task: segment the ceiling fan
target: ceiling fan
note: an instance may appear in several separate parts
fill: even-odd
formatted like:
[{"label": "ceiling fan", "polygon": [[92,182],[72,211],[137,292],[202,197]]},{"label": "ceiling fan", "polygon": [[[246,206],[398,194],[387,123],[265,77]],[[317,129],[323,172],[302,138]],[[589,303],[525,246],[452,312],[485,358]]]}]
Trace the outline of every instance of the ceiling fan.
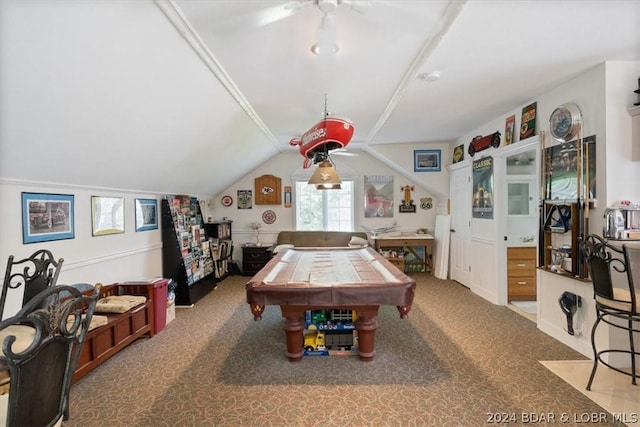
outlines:
[{"label": "ceiling fan", "polygon": [[305,169],[312,165],[330,160],[330,155],[335,154],[339,155],[356,156],[354,154],[347,152],[345,148],[349,143],[352,137],[354,130],[354,126],[350,119],[339,116],[331,116],[327,108],[327,96],[325,93],[325,101],[323,118],[300,137],[295,137],[290,140],[289,145],[298,147],[301,154],[304,158],[303,166]]},{"label": "ceiling fan", "polygon": [[340,5],[350,6],[350,9],[358,13],[365,13],[371,5],[372,1],[362,0],[293,0],[257,11],[247,15],[236,17],[219,24],[216,30],[221,30],[241,27],[245,28],[250,27],[259,27],[271,24],[289,17],[312,5],[316,6],[322,14],[323,19],[321,23],[321,28],[328,29],[335,27],[335,13]]}]

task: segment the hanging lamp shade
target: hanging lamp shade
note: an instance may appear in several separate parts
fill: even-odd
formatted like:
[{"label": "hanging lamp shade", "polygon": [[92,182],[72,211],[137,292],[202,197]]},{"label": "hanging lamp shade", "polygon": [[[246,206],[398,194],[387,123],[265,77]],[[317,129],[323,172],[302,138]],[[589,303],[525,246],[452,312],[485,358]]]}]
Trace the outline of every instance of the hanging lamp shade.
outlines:
[{"label": "hanging lamp shade", "polygon": [[341,189],[341,184],[318,184],[314,186],[317,188],[315,189],[322,190],[337,189]]},{"label": "hanging lamp shade", "polygon": [[330,161],[323,161],[319,163],[317,168],[307,183],[315,185],[317,189],[340,189],[341,180],[337,174]]}]

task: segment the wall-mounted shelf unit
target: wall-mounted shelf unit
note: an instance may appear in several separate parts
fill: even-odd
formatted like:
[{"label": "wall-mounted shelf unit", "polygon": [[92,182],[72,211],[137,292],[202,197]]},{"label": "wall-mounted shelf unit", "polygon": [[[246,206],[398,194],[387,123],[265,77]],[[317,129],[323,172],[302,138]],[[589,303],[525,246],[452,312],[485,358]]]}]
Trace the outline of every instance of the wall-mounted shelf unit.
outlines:
[{"label": "wall-mounted shelf unit", "polygon": [[586,268],[580,248],[581,244],[588,233],[588,224],[585,218],[583,206],[577,202],[562,202],[544,201],[541,210],[540,220],[539,255],[539,267],[562,274],[580,278],[585,278],[587,274]]}]

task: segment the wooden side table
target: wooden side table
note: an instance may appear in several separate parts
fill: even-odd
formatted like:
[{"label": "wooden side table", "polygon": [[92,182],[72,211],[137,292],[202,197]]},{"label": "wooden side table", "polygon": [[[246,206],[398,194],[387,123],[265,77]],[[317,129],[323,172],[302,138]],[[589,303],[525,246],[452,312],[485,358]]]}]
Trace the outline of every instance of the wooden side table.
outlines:
[{"label": "wooden side table", "polygon": [[262,269],[272,257],[272,246],[243,245],[242,248],[243,257],[242,264],[244,276],[252,276]]}]

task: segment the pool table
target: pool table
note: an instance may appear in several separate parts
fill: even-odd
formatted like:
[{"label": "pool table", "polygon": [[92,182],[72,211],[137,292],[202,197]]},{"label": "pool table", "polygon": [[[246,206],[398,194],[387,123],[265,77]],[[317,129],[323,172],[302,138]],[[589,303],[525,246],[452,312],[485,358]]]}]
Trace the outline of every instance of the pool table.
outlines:
[{"label": "pool table", "polygon": [[247,300],[256,321],[261,320],[265,305],[279,305],[284,319],[287,346],[286,355],[290,361],[300,361],[303,355],[304,311],[326,308],[351,309],[357,312],[356,327],[358,334],[360,360],[369,361],[373,359],[378,310],[380,305],[395,305],[403,319],[408,316],[414,297],[416,282],[371,248],[360,248],[293,248],[282,251],[269,261],[246,285]]}]

